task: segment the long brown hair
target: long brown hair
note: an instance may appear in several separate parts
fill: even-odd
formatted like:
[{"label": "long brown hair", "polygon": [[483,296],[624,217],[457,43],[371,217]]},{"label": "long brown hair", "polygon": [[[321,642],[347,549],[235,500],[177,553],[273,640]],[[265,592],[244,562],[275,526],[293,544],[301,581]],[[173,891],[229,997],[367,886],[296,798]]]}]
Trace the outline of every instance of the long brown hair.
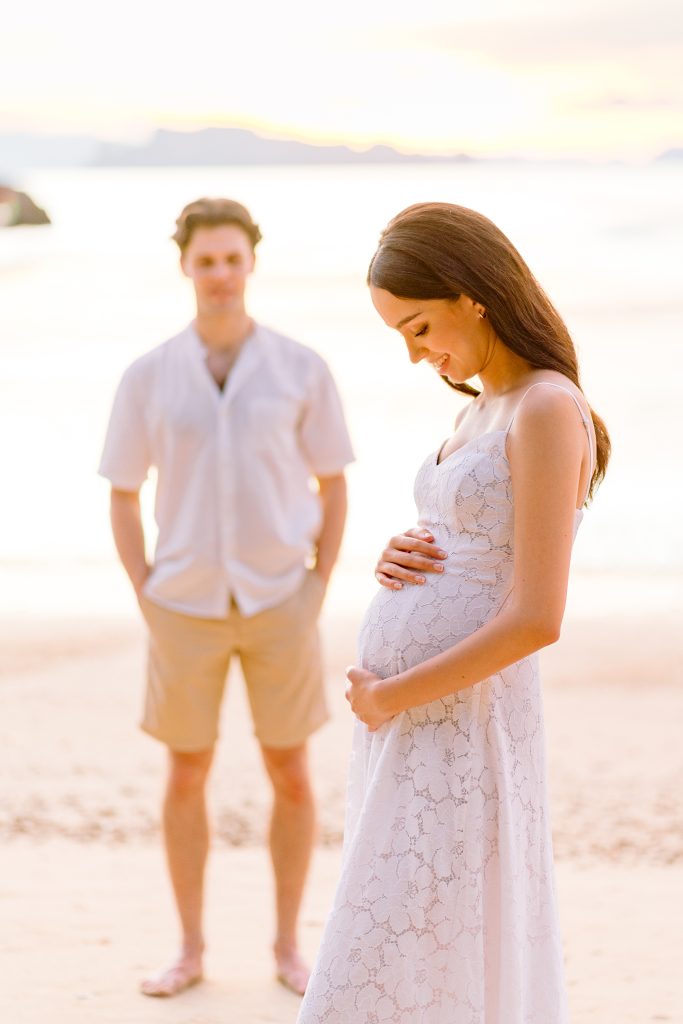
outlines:
[{"label": "long brown hair", "polygon": [[[505,235],[486,217],[467,208],[445,203],[420,203],[407,208],[391,220],[381,236],[379,245],[368,270],[367,283],[401,298],[428,300],[445,299],[456,300],[463,294],[484,307],[493,331],[508,348],[536,368],[554,370],[566,376],[581,390],[576,352],[568,329],[520,255]],[[591,409],[597,444],[596,464],[589,490],[590,497],[605,475],[611,448],[608,432],[601,418]],[[468,383],[454,384],[447,381],[452,388],[476,397],[480,392]]]}]

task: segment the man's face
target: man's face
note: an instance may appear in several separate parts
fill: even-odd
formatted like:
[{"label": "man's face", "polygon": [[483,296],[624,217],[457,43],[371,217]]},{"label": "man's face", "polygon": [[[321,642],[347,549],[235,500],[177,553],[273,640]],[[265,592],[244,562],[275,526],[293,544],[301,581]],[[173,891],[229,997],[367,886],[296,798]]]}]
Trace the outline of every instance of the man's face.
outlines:
[{"label": "man's face", "polygon": [[185,275],[192,280],[195,290],[198,312],[205,314],[233,312],[243,307],[245,289],[248,277],[254,268],[255,256],[249,239],[244,231],[237,225],[222,225],[215,227],[201,227],[195,230],[181,257],[181,267]]}]

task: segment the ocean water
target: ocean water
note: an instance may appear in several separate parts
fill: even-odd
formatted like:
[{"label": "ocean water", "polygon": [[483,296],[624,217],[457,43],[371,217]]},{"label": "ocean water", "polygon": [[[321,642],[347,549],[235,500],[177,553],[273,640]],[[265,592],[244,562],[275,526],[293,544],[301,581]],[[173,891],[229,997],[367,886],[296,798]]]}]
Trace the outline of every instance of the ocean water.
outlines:
[{"label": "ocean water", "polygon": [[[0,231],[0,423],[3,496],[0,511],[0,609],[82,612],[121,610],[131,602],[117,568],[108,526],[108,485],[95,473],[113,391],[127,363],[180,329],[193,316],[192,291],[180,274],[175,246],[169,240],[177,213],[187,201],[205,194],[230,195],[248,204],[264,233],[249,299],[255,317],[315,347],[331,365],[343,397],[359,461],[350,469],[350,517],[334,599],[349,609],[362,606],[373,587],[372,566],[387,536],[414,523],[412,479],[424,456],[443,442],[463,401],[425,367],[410,365],[400,336],[386,329],[372,309],[364,282],[367,265],[385,221],[410,202],[441,199],[474,207],[492,218],[511,237],[566,319],[579,350],[585,392],[611,430],[614,452],[609,474],[581,528],[575,551],[575,568],[589,596],[591,578],[630,579],[627,603],[656,600],[666,606],[683,571],[683,532],[679,524],[683,502],[683,347],[680,342],[683,307],[683,170],[680,166],[606,167],[476,164],[451,166],[123,169],[41,171],[27,174],[21,185],[52,215],[53,226]],[[144,514],[152,533],[149,494]]]}]

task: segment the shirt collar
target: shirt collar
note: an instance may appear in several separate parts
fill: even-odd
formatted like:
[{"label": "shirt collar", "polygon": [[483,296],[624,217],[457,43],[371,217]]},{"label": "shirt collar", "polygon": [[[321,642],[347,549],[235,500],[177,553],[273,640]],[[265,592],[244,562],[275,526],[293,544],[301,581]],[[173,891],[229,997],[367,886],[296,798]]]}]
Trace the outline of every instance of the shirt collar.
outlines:
[{"label": "shirt collar", "polygon": [[[193,356],[202,362],[206,360],[209,350],[201,338],[197,330],[196,321],[192,320],[188,325],[186,329],[186,334],[188,338],[190,350]],[[244,340],[242,349],[255,347],[260,333],[259,326],[256,321],[252,321],[252,329]],[[239,359],[244,354],[241,350]]]},{"label": "shirt collar", "polygon": [[[258,324],[254,322],[253,328],[245,340],[227,380],[225,388],[221,393],[213,385],[211,391],[225,407],[229,406],[235,396],[260,366],[267,347],[261,345],[261,332]],[[188,326],[186,332],[192,359],[200,372],[200,376],[208,383],[210,379],[206,361],[208,350],[200,338],[193,320]]]}]

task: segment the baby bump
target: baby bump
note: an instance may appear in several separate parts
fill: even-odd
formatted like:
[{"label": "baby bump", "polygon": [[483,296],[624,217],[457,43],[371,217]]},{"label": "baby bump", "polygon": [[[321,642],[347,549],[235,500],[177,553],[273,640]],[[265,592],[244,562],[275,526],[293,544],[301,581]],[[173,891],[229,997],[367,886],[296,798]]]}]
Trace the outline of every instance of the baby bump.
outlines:
[{"label": "baby bump", "polygon": [[358,645],[359,664],[383,678],[418,664],[444,651],[475,631],[496,614],[504,595],[480,580],[466,579],[446,575],[431,578],[423,585],[405,585],[399,592],[382,587],[369,605],[360,627]]},{"label": "baby bump", "polygon": [[358,638],[358,661],[360,666],[384,678],[397,672],[397,664],[395,644],[400,632],[400,622],[404,616],[397,602],[391,600],[399,594],[383,587],[372,600],[361,622]]},{"label": "baby bump", "polygon": [[360,666],[384,678],[404,670],[433,656],[455,643],[461,631],[458,627],[458,609],[452,606],[452,601],[444,600],[431,582],[423,586],[409,585],[396,592],[383,587],[371,602],[362,621],[359,633],[358,652]]}]

